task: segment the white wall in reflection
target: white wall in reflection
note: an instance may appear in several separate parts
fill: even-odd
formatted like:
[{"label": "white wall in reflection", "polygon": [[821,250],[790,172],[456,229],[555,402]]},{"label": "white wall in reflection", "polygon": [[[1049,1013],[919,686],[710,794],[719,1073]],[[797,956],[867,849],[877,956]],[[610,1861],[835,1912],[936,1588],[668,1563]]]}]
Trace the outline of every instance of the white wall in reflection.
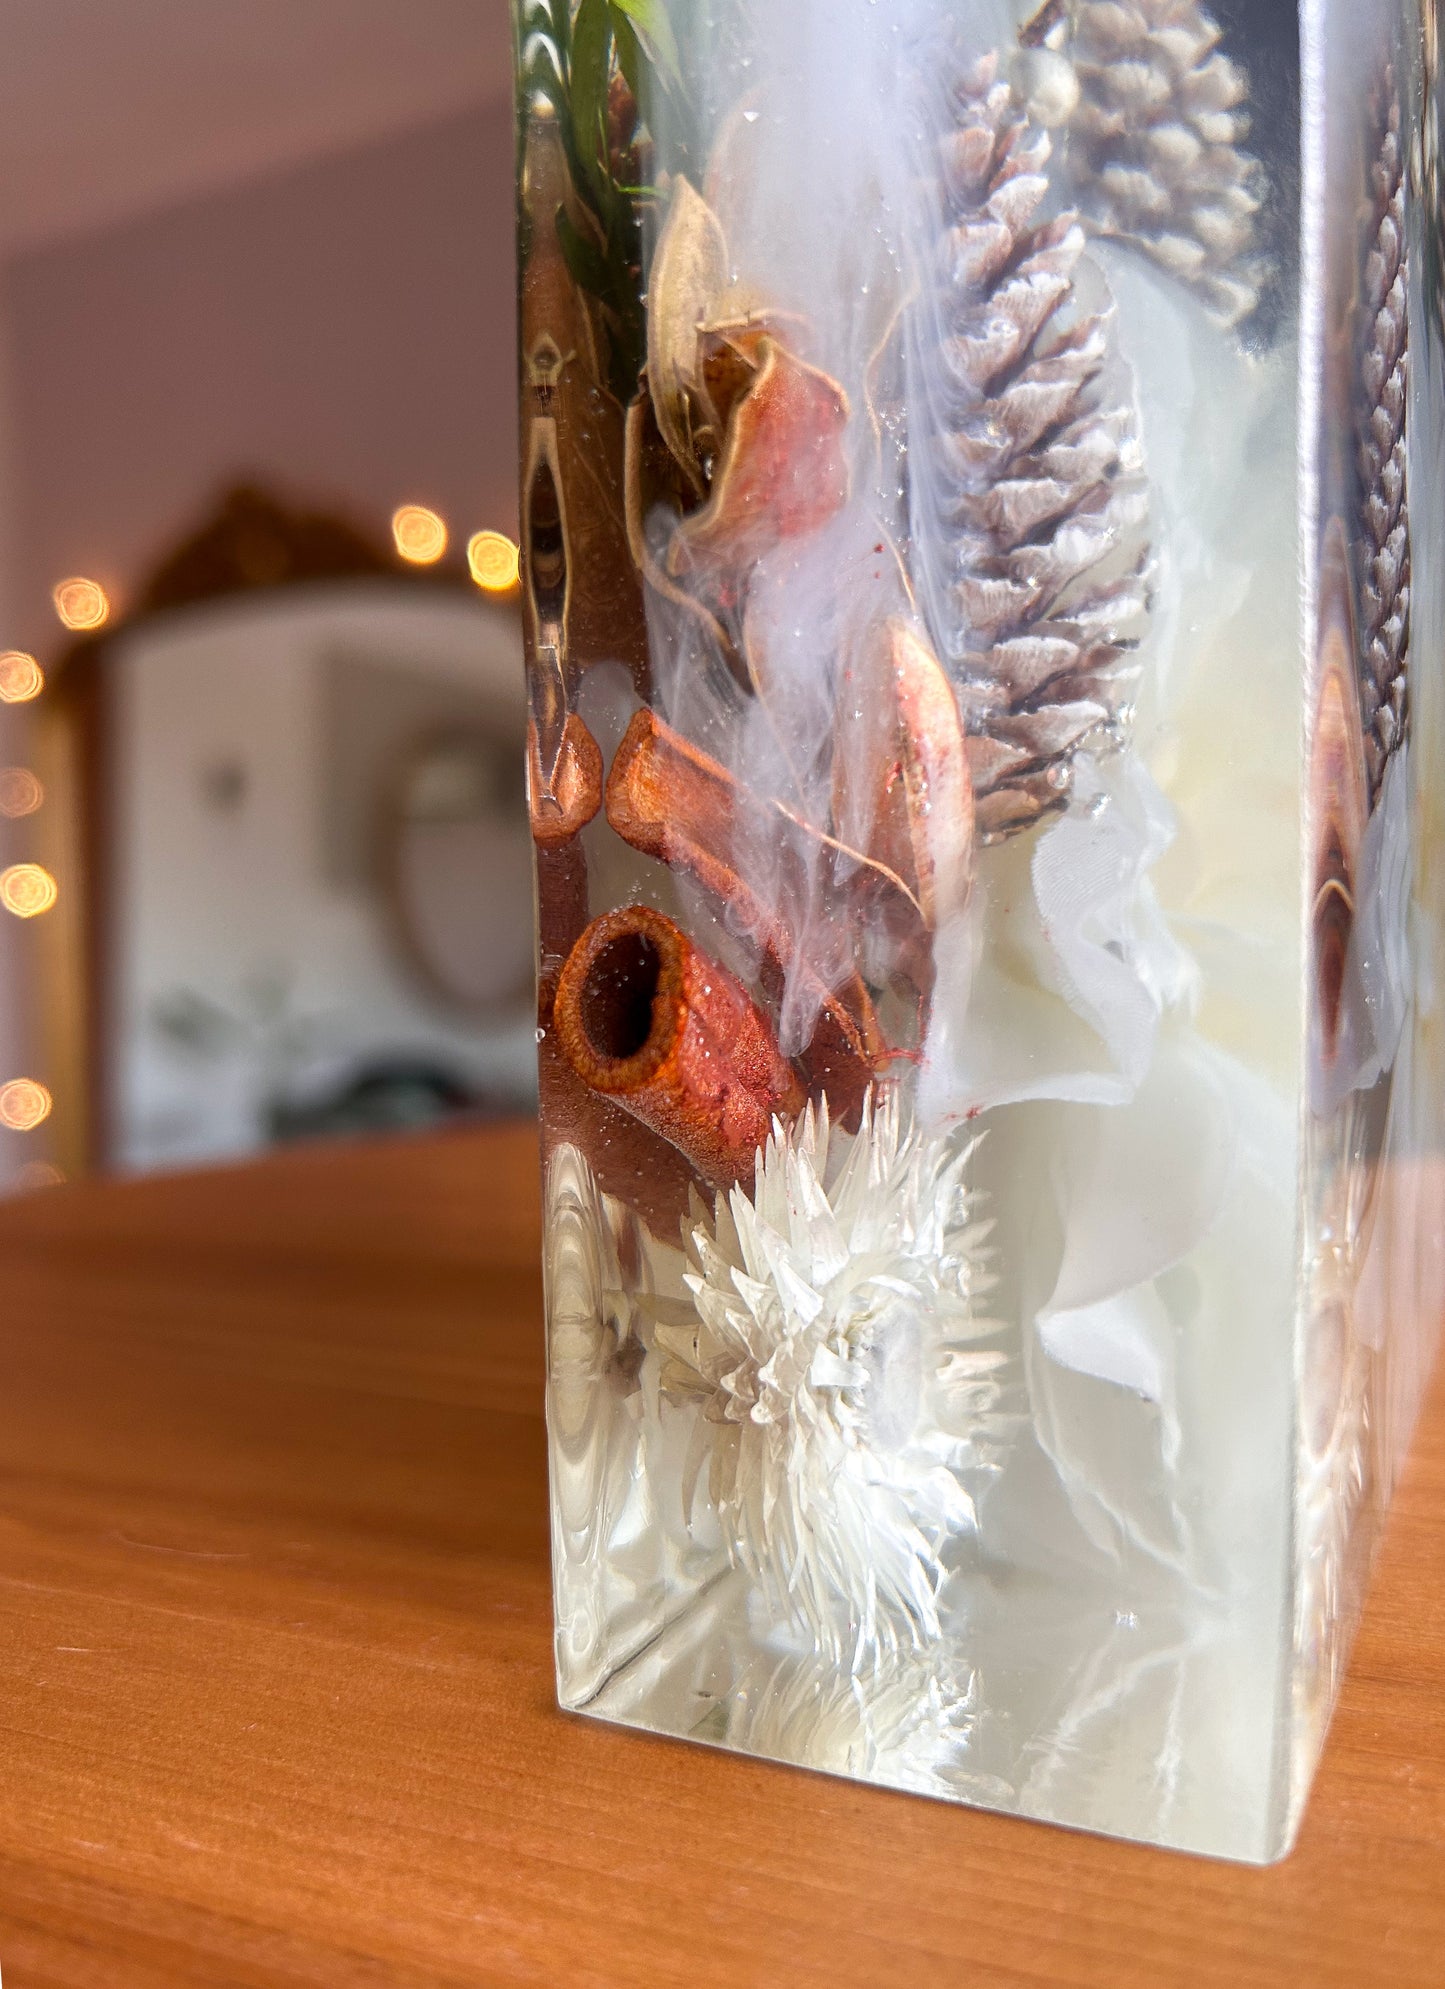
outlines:
[{"label": "white wall in reflection", "polygon": [[[521,796],[522,682],[515,617],[483,602],[362,583],[217,604],[141,625],[115,643],[110,670],[109,859],[97,880],[110,936],[98,1048],[104,1104],[100,1145],[108,1164],[134,1170],[244,1156],[280,1137],[428,1122],[434,1108],[527,1109],[534,1090],[529,849]],[[483,778],[458,786],[455,769],[476,766]]]}]

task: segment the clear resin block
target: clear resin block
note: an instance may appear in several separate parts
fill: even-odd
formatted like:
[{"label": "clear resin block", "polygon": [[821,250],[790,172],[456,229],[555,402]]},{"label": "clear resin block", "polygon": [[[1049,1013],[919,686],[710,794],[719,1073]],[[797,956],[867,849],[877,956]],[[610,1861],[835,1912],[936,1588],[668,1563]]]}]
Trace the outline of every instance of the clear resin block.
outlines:
[{"label": "clear resin block", "polygon": [[1247,1861],[1280,1856],[1297,1826],[1441,1316],[1445,1059],[1441,164],[1434,0],[809,0],[517,0],[523,574],[530,688],[529,793],[536,854],[558,1691],[569,1709],[820,1770]]}]

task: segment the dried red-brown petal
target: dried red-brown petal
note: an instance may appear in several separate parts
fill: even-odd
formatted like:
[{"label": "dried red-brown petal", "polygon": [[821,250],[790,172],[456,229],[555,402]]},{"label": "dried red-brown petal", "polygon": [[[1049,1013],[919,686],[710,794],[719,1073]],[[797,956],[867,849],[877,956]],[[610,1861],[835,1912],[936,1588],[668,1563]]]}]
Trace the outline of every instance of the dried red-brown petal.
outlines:
[{"label": "dried red-brown petal", "polygon": [[840,836],[904,879],[931,931],[964,908],[971,888],[974,833],[974,795],[963,727],[952,687],[926,639],[912,623],[894,616],[870,632],[849,668],[835,757],[834,816]]},{"label": "dried red-brown petal", "polygon": [[527,788],[532,835],[539,845],[554,847],[569,841],[596,816],[602,804],[604,767],[601,751],[588,728],[576,714],[567,715],[557,762],[550,781],[545,778],[541,762],[536,724],[528,721]]},{"label": "dried red-brown petal", "polygon": [[722,451],[707,504],[683,521],[668,552],[668,573],[726,618],[736,614],[747,577],[757,562],[775,544],[817,530],[840,510],[848,498],[849,478],[843,439],[849,417],[848,399],[838,382],[799,359],[765,332],[756,339],[756,374],[732,406]]}]

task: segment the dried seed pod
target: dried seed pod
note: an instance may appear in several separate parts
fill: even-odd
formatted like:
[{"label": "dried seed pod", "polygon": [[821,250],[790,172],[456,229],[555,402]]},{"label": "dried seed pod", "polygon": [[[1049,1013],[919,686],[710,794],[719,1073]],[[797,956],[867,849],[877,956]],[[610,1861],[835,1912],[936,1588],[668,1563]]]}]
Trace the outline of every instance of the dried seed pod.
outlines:
[{"label": "dried seed pod", "polygon": [[629,906],[596,919],[580,937],[559,978],[553,1015],[561,1047],[582,1082],[668,1139],[713,1184],[728,1187],[750,1174],[777,1117],[791,1118],[805,1101],[797,1075],[780,1053],[767,1020],[733,976],[698,949],[672,920],[645,906]]},{"label": "dried seed pod", "polygon": [[967,732],[979,836],[990,841],[1023,829],[1068,800],[1074,754],[1121,743],[1139,670],[1134,651],[1148,606],[1142,533],[1148,496],[1133,409],[1109,381],[1113,319],[1078,313],[1072,295],[1085,238],[1074,216],[1038,219],[1048,188],[1049,139],[1032,130],[992,59],[975,67],[950,93],[950,126],[941,143],[944,223],[934,303],[940,344],[932,396],[943,432],[918,444],[925,468],[914,484],[915,545],[923,588],[942,654],[953,675]]},{"label": "dried seed pod", "polygon": [[[814,980],[808,963],[795,946],[792,923],[779,905],[764,900],[736,866],[738,842],[786,841],[791,830],[819,847],[829,839],[751,792],[719,763],[697,749],[645,708],[634,716],[615,756],[606,791],[607,818],[614,831],[632,847],[695,879],[757,951],[766,980],[797,974],[809,983],[821,1020],[831,1024],[830,1038],[856,1063],[868,1082],[888,1060],[866,988],[857,974],[838,992]],[[874,865],[871,875],[895,899],[891,910],[904,921],[917,906],[900,880]],[[869,866],[856,853],[830,846],[854,877]]]},{"label": "dried seed pod", "polygon": [[1372,806],[1377,799],[1389,761],[1408,731],[1411,562],[1407,476],[1408,277],[1404,225],[1404,164],[1399,101],[1391,79],[1386,86],[1381,135],[1371,170],[1372,215],[1360,291],[1358,444],[1359,536],[1359,692]]},{"label": "dried seed pod", "polygon": [[703,326],[714,319],[728,281],[728,248],[716,216],[681,173],[675,179],[670,209],[649,275],[647,380],[659,431],[699,499],[707,494],[693,439],[690,395],[696,395],[701,379],[700,334]]},{"label": "dried seed pod", "polygon": [[1255,310],[1266,268],[1258,246],[1258,216],[1263,197],[1262,168],[1239,147],[1248,129],[1246,74],[1220,50],[1220,29],[1198,0],[1050,0],[1023,31],[1024,43],[1038,52],[1026,59],[1030,100],[1040,117],[1067,133],[1067,160],[1082,218],[1089,231],[1132,247],[1191,289],[1219,321],[1232,326]]}]

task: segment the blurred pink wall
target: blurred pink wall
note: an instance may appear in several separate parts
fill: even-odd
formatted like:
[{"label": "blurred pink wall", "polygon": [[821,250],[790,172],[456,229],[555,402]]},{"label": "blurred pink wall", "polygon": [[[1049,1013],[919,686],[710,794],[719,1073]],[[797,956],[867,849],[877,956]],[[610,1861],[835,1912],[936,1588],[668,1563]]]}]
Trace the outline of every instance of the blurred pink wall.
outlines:
[{"label": "blurred pink wall", "polygon": [[249,475],[302,497],[336,504],[384,535],[394,505],[413,498],[438,508],[459,539],[483,524],[516,530],[511,106],[495,100],[462,115],[15,257],[1,275],[8,354],[12,532],[0,594],[8,609],[0,643],[52,654],[61,637],[48,600],[54,579],[77,571],[102,579],[123,607],[127,590],[234,475]]},{"label": "blurred pink wall", "polygon": [[[127,221],[13,253],[0,264],[0,648],[23,647],[48,660],[66,640],[49,604],[53,581],[76,571],[104,580],[122,610],[129,590],[176,538],[198,524],[217,489],[240,475],[346,511],[384,538],[393,507],[412,498],[434,505],[461,539],[482,524],[516,530],[511,106],[495,96],[469,111],[196,197]],[[0,936],[0,1082],[36,1068],[35,929],[5,918]],[[26,708],[0,706],[0,765],[28,757]],[[0,1133],[0,1191],[23,1161],[43,1154],[45,1136]],[[33,856],[33,823],[0,821],[0,865]]]}]

